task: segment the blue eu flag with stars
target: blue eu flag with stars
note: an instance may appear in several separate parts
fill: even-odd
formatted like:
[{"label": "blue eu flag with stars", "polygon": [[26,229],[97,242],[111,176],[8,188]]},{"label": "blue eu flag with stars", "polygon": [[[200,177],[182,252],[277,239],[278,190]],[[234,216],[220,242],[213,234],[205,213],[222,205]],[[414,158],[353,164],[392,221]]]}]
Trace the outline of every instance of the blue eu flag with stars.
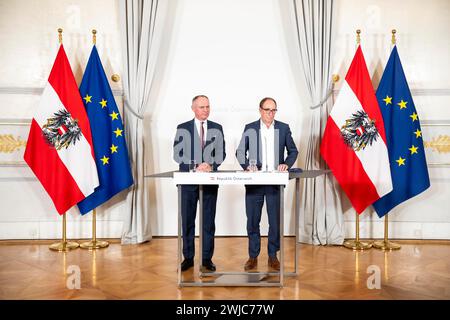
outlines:
[{"label": "blue eu flag with stars", "polygon": [[78,204],[81,214],[85,214],[94,209],[111,198],[118,193],[132,185],[133,181],[125,139],[123,126],[121,118],[99,56],[95,45],[94,45],[89,58],[88,62],[79,90],[85,106],[90,123],[96,163],[99,179],[99,185],[94,192]]},{"label": "blue eu flag with stars", "polygon": [[400,60],[396,46],[394,46],[383,74],[376,94],[384,122],[390,163],[393,191],[376,201],[373,205],[379,217],[383,216],[399,204],[419,194],[428,188],[430,184],[420,123]]}]

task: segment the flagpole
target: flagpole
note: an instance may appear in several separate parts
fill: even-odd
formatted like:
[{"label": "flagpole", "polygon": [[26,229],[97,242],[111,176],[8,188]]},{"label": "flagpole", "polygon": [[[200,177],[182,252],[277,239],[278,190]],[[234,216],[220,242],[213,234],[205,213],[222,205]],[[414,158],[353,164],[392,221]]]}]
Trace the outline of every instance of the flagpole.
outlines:
[{"label": "flagpole", "polygon": [[59,28],[57,29],[58,33],[58,39],[60,44],[62,44],[62,35],[63,29],[61,28]]},{"label": "flagpole", "polygon": [[96,34],[97,32],[94,28],[92,31],[93,36],[93,40],[91,41],[93,41],[93,45],[96,45]]},{"label": "flagpole", "polygon": [[356,239],[354,240],[346,240],[343,245],[346,248],[354,250],[366,250],[371,248],[372,247],[372,243],[371,243],[360,241],[360,237],[359,230],[360,230],[359,223],[359,215],[356,211],[356,224],[355,222],[356,228]]},{"label": "flagpole", "polygon": [[[359,233],[360,229],[359,224],[359,215],[356,211],[356,216],[355,224],[356,232],[356,239],[354,240],[348,240],[343,243],[344,247],[349,249],[356,250],[366,250],[371,248],[373,243],[369,243],[360,241]],[[360,36],[361,30],[357,28],[356,33],[356,46],[357,48],[359,44],[360,46]]]},{"label": "flagpole", "polygon": [[387,213],[384,217],[384,240],[380,241],[376,241],[373,243],[373,247],[377,249],[379,249],[385,251],[389,250],[390,251],[394,250],[398,250],[402,247],[399,244],[391,242],[388,239],[388,215]]},{"label": "flagpole", "polygon": [[395,33],[396,35],[396,29],[393,29],[392,32],[391,43],[393,47],[396,43],[396,38]]},{"label": "flagpole", "polygon": [[358,29],[356,31],[356,46],[360,45],[360,35],[361,31],[362,30]]},{"label": "flagpole", "polygon": [[[87,249],[89,250],[105,248],[109,246],[109,243],[106,241],[97,240],[96,235],[96,210],[94,207],[93,211],[92,222],[92,240],[90,241],[84,242],[79,246],[83,249]],[[92,31],[93,37],[92,39],[93,45],[96,45],[96,34],[97,32],[94,28]]]},{"label": "flagpole", "polygon": [[[79,244],[76,242],[68,242],[66,238],[66,213],[64,213],[63,216],[62,237],[62,241],[51,244],[49,247],[50,250],[61,252],[66,252],[75,249],[79,247]],[[58,40],[61,46],[62,42],[62,35],[63,29],[61,28],[57,28],[58,34]]]},{"label": "flagpole", "polygon": [[100,249],[105,248],[109,246],[109,244],[107,241],[97,240],[96,235],[96,209],[93,209],[92,224],[92,240],[90,241],[85,242],[81,243],[80,247],[83,249],[93,250],[94,249]]},{"label": "flagpole", "polygon": [[[388,215],[387,213],[384,217],[384,240],[380,241],[376,241],[373,243],[373,247],[384,251],[387,250],[391,251],[394,250],[398,250],[402,247],[399,244],[391,242],[388,239]],[[391,47],[392,47],[397,44],[396,43],[396,38],[395,33],[396,35],[396,29],[392,29]]]},{"label": "flagpole", "polygon": [[54,243],[49,246],[49,249],[53,251],[64,252],[66,252],[75,249],[79,247],[79,244],[76,242],[68,242],[66,236],[66,213],[64,213],[63,216],[62,238],[62,240],[63,241]]}]

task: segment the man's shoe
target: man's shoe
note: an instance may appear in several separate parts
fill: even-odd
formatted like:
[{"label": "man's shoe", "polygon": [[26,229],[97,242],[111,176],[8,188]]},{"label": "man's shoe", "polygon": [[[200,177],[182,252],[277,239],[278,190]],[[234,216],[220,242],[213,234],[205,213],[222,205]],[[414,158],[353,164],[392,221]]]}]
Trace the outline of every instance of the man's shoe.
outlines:
[{"label": "man's shoe", "polygon": [[256,269],[257,265],[257,258],[249,258],[245,264],[244,269],[245,271],[249,271],[255,269]]},{"label": "man's shoe", "polygon": [[274,257],[269,257],[268,262],[268,266],[273,269],[277,271],[281,270],[280,269],[280,263],[276,256]]},{"label": "man's shoe", "polygon": [[194,266],[194,259],[192,258],[186,258],[181,264],[181,271],[185,271]]},{"label": "man's shoe", "polygon": [[215,272],[216,271],[216,267],[214,263],[210,259],[208,260],[203,260],[202,265],[203,268],[211,272]]}]

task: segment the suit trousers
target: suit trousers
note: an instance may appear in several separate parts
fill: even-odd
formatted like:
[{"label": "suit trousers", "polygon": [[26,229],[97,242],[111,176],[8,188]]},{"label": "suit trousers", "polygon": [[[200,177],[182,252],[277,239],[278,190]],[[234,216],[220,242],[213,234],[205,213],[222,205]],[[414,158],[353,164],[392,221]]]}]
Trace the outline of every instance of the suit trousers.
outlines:
[{"label": "suit trousers", "polygon": [[280,222],[280,195],[279,186],[265,185],[246,185],[246,195],[245,200],[247,220],[247,231],[249,242],[249,247],[248,249],[249,257],[254,258],[258,257],[260,250],[260,224],[263,204],[265,197],[268,216],[269,227],[268,238],[268,253],[269,257],[275,257],[280,248],[280,234],[279,230]]},{"label": "suit trousers", "polygon": [[[195,223],[197,207],[197,203],[199,202],[199,187],[195,185],[181,185],[182,208],[181,212],[182,216],[183,249],[184,258],[193,258],[195,254],[195,247],[194,243],[195,235]],[[218,188],[217,185],[205,185],[203,188],[203,245],[202,258],[205,260],[211,259],[213,255],[214,251],[215,219]]]}]

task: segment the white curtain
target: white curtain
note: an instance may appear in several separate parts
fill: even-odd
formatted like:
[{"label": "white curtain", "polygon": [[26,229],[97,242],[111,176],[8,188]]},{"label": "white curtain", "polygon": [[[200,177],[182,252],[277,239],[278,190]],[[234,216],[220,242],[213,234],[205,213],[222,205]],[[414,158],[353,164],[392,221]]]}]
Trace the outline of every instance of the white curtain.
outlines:
[{"label": "white curtain", "polygon": [[151,92],[154,85],[155,73],[162,41],[167,8],[167,1],[149,0],[119,0],[123,66],[124,114],[124,125],[134,180],[134,185],[127,196],[122,237],[122,244],[134,244],[148,241],[152,238],[148,200],[148,194],[144,177],[144,157],[145,153],[144,146],[144,128],[143,124],[144,114],[152,111],[153,106],[150,99]]},{"label": "white curtain", "polygon": [[[305,170],[328,169],[320,155],[320,143],[332,103],[331,57],[333,10],[333,0],[293,0],[293,10],[295,17],[298,46],[308,91],[312,104],[310,108],[311,118],[305,164]],[[299,234],[301,242],[319,245],[341,245],[344,240],[344,219],[340,196],[336,182],[331,173],[312,179],[305,179],[302,197]]]}]

